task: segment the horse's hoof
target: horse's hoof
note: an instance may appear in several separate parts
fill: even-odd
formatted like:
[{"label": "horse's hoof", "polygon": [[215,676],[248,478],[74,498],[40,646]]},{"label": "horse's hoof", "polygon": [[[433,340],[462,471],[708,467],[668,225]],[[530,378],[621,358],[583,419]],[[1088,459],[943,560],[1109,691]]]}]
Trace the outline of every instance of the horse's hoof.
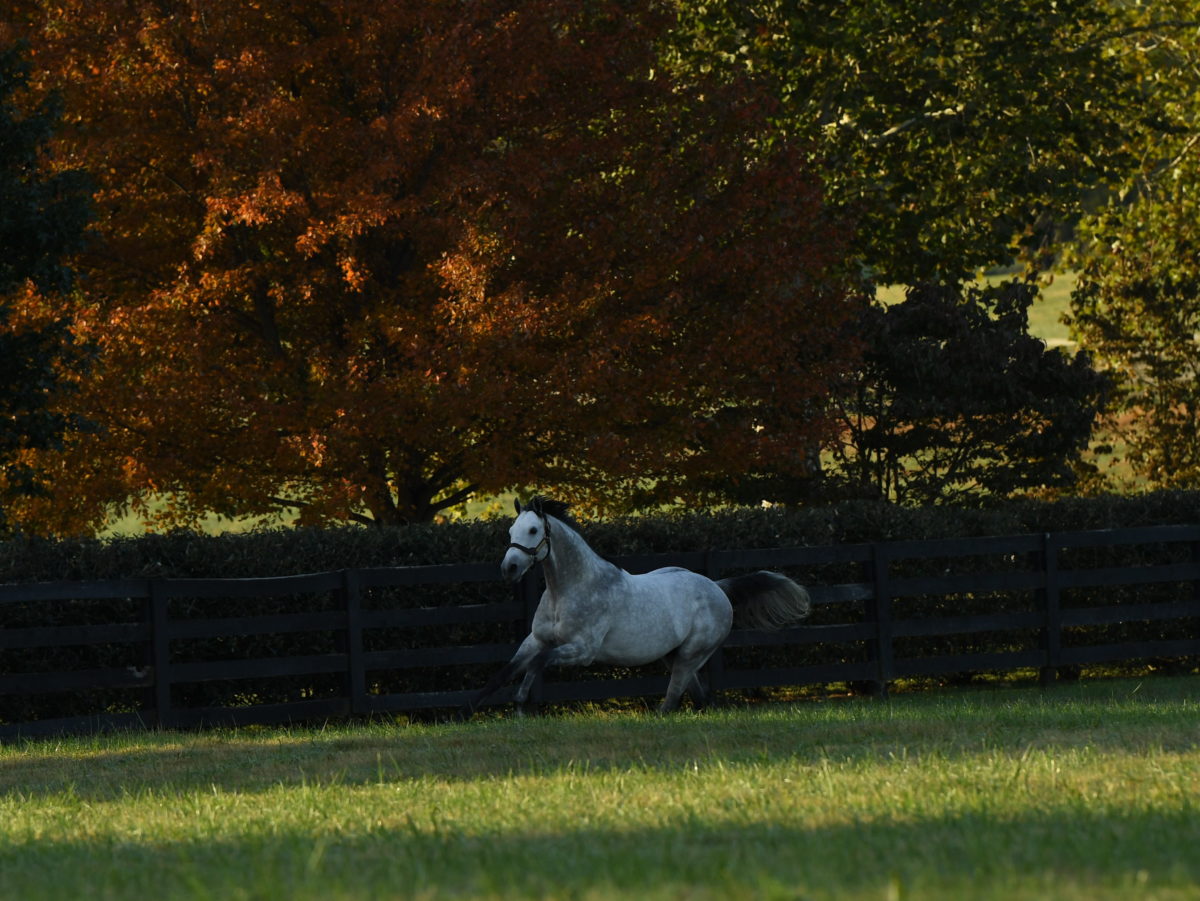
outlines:
[{"label": "horse's hoof", "polygon": [[514,709],[516,716],[522,718],[533,717],[537,717],[540,712],[538,703],[534,701],[517,701]]}]

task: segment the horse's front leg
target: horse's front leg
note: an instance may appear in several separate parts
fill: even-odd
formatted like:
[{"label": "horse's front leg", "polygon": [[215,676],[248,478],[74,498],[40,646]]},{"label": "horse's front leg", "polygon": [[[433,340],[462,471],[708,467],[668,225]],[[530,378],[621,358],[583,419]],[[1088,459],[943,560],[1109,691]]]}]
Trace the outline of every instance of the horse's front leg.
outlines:
[{"label": "horse's front leg", "polygon": [[542,673],[544,666],[538,665],[538,661],[544,658],[540,653],[526,669],[524,677],[514,696],[514,700],[518,716],[524,716],[537,713],[537,704],[529,702],[529,697],[535,682]]},{"label": "horse's front leg", "polygon": [[[546,646],[531,633],[522,643],[510,661],[496,673],[474,697],[464,705],[460,715],[462,719],[469,719],[484,701],[517,675],[526,671],[530,664],[546,650]],[[527,675],[525,681],[531,682]],[[524,681],[521,688],[525,688]]]},{"label": "horse's front leg", "polygon": [[595,642],[585,638],[557,645],[545,645],[528,663],[523,680],[514,697],[519,715],[523,715],[528,712],[527,702],[532,686],[548,665],[554,664],[565,665],[588,665],[596,658]]}]

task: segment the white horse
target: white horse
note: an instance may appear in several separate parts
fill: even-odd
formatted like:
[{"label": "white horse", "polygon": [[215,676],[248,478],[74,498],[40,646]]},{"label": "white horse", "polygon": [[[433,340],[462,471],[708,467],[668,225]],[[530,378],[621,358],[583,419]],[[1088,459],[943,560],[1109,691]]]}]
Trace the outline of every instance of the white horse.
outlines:
[{"label": "white horse", "polygon": [[684,692],[689,690],[698,708],[709,700],[697,672],[726,638],[735,621],[739,627],[775,630],[803,619],[812,609],[807,591],[784,575],[764,571],[716,582],[684,568],[672,567],[634,576],[595,554],[578,532],[566,504],[535,496],[524,509],[517,500],[517,516],[510,530],[510,544],[501,564],[503,576],[515,583],[537,562],[543,562],[546,587],[534,616],[531,631],[512,658],[463,709],[469,717],[484,700],[516,676],[525,674],[514,700],[522,711],[536,677],[550,664],[586,666],[594,662],[635,667],[669,656],[672,671],[666,695],[659,707],[661,713],[677,710]]}]

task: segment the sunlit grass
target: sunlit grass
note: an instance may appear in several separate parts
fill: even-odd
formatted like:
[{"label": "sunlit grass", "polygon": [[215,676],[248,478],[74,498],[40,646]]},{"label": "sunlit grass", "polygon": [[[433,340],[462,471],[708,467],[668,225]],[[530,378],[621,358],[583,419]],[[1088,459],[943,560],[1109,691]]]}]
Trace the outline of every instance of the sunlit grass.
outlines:
[{"label": "sunlit grass", "polygon": [[[1068,328],[1063,319],[1069,308],[1070,296],[1077,280],[1074,272],[1060,273],[1047,273],[1041,276],[1039,297],[1032,304],[1029,311],[1029,334],[1042,339],[1050,347],[1074,347]],[[880,300],[887,304],[898,303],[904,299],[905,289],[903,285],[879,287],[877,294]],[[998,273],[981,277],[980,282],[994,285],[1013,278],[1012,273]]]},{"label": "sunlit grass", "polygon": [[1004,690],[776,705],[662,719],[631,713],[579,715],[531,720],[493,718],[462,725],[381,724],[313,730],[246,730],[201,734],[162,733],[27,744],[0,748],[0,898],[231,898],[540,897],[927,898],[1199,898],[1200,678],[1089,683],[1050,690]]}]

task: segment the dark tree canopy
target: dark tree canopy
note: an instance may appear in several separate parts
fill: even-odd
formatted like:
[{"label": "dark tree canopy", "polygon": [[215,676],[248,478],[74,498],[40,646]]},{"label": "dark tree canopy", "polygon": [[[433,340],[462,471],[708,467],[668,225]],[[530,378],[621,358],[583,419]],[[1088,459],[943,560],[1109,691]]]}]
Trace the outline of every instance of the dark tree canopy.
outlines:
[{"label": "dark tree canopy", "polygon": [[[62,366],[78,365],[82,358],[72,341],[67,322],[54,313],[52,298],[70,289],[73,274],[63,260],[81,244],[90,209],[86,179],[76,171],[47,176],[40,167],[40,159],[60,114],[52,102],[23,114],[18,104],[29,73],[18,46],[0,50],[0,533],[6,529],[5,509],[13,497],[38,490],[38,475],[25,456],[27,450],[52,447],[66,430],[76,424],[70,415],[50,409]],[[14,306],[20,296],[20,313]]]},{"label": "dark tree canopy", "polygon": [[1075,477],[1071,464],[1086,445],[1107,389],[1107,378],[1093,370],[1086,354],[1070,355],[1028,335],[1028,310],[1036,295],[1036,285],[1012,280],[996,286],[924,285],[910,288],[904,301],[890,306],[877,302],[868,306],[856,330],[867,347],[861,369],[837,399],[845,441],[837,449],[830,477],[846,493],[889,498],[916,504],[1006,496],[1019,491],[1069,485]]}]

